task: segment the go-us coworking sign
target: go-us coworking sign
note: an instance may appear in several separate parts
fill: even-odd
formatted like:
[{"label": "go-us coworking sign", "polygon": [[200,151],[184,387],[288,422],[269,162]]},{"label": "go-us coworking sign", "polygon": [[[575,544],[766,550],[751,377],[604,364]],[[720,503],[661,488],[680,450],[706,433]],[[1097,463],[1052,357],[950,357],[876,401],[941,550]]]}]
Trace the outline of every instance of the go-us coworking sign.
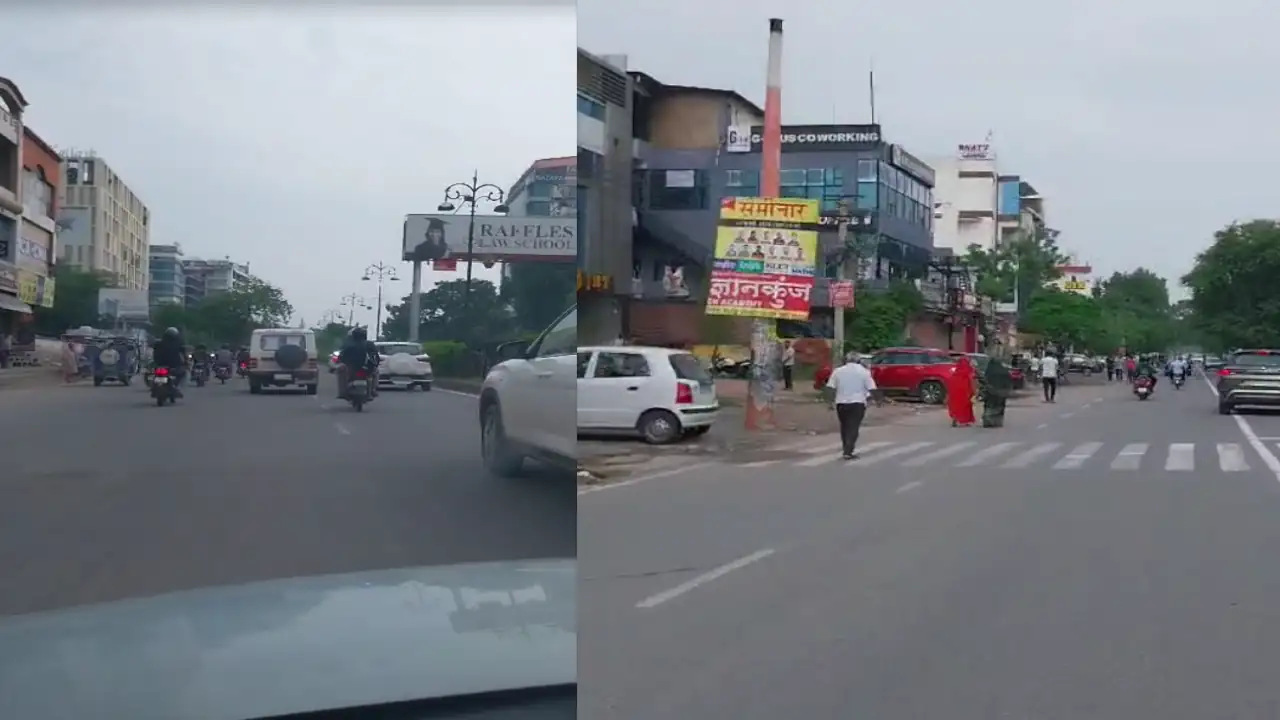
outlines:
[{"label": "go-us coworking sign", "polygon": [[441,259],[515,261],[575,262],[577,255],[576,217],[532,217],[476,216],[471,252],[467,253],[469,216],[452,214],[406,215],[403,242],[403,259],[409,261],[432,261]]}]

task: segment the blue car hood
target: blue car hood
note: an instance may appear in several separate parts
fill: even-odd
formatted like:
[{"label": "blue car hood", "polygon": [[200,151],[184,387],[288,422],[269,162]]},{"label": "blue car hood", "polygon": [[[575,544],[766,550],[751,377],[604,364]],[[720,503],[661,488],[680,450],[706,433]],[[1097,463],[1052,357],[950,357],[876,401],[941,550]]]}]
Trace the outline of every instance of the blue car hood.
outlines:
[{"label": "blue car hood", "polygon": [[481,692],[576,682],[576,561],[554,560],[477,564],[369,572],[282,580],[195,590],[103,604],[0,618],[0,719],[45,720],[112,718],[135,720],[229,720]]}]

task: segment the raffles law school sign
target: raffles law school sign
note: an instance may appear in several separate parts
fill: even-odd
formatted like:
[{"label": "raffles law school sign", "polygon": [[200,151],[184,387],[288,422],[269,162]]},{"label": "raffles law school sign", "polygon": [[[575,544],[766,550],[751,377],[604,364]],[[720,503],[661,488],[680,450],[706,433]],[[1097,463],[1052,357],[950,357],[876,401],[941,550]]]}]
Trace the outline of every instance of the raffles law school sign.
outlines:
[{"label": "raffles law school sign", "polygon": [[577,217],[533,217],[475,216],[472,230],[469,216],[448,214],[406,215],[403,242],[403,261],[430,262],[439,269],[452,269],[457,261],[479,260],[489,266],[494,262],[575,262],[577,255]]},{"label": "raffles law school sign", "polygon": [[731,197],[722,199],[706,310],[706,314],[774,319],[807,320],[810,312],[810,298],[814,281],[820,214],[819,200]]}]

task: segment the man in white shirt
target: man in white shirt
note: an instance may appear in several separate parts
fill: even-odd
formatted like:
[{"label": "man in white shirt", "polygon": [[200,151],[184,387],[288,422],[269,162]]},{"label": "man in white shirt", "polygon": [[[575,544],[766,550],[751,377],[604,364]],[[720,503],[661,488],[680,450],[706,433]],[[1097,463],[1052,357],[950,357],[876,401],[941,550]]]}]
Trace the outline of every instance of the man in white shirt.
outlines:
[{"label": "man in white shirt", "polygon": [[834,405],[839,423],[844,459],[852,459],[856,457],[855,450],[861,424],[865,416],[868,400],[877,387],[869,370],[860,364],[856,353],[847,353],[844,364],[834,370],[826,385],[835,392]]},{"label": "man in white shirt", "polygon": [[1056,402],[1056,393],[1058,381],[1059,363],[1058,358],[1051,354],[1046,353],[1040,362],[1044,401],[1050,403]]}]

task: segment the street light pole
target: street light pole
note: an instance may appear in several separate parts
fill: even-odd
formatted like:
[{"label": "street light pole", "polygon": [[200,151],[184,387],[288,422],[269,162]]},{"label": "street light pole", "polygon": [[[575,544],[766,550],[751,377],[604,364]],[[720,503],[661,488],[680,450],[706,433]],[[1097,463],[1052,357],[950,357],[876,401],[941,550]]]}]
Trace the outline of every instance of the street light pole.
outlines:
[{"label": "street light pole", "polygon": [[367,300],[358,294],[351,293],[342,297],[340,304],[349,308],[347,322],[348,327],[354,327],[354,310],[358,307],[364,307],[368,310]]},{"label": "street light pole", "polygon": [[480,183],[476,169],[470,182],[457,182],[445,188],[443,201],[438,207],[439,212],[455,212],[457,208],[453,201],[457,201],[468,206],[468,219],[465,280],[462,324],[469,335],[474,327],[471,321],[471,296],[473,277],[473,263],[475,220],[478,202],[484,200],[495,203],[494,213],[505,214],[509,209],[504,203],[504,191],[499,187],[490,183]]},{"label": "street light pole", "polygon": [[383,306],[383,288],[384,282],[399,281],[395,267],[381,262],[366,267],[362,280],[366,281],[375,280],[377,284],[377,300],[374,331],[374,340],[381,339],[380,331]]}]

